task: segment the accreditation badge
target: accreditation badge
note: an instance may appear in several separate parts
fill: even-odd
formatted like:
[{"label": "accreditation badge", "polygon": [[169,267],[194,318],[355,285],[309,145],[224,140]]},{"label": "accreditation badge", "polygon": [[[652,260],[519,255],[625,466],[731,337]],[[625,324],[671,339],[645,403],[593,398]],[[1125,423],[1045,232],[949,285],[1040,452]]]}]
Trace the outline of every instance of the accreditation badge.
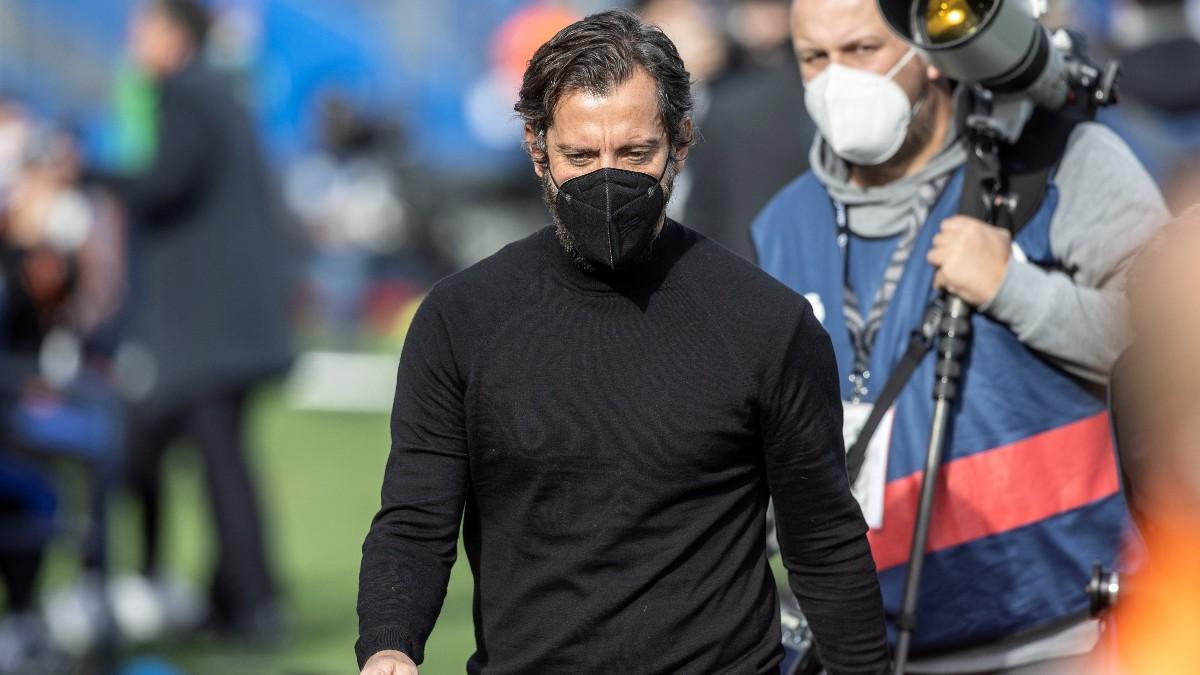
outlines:
[{"label": "accreditation badge", "polygon": [[[884,499],[888,453],[892,432],[895,409],[893,405],[882,418],[868,445],[864,462],[856,482],[852,487],[852,493],[859,503],[866,522],[871,529],[880,529],[883,523]],[[846,449],[852,447],[866,423],[873,409],[873,404],[843,401],[844,418],[843,435]]]}]

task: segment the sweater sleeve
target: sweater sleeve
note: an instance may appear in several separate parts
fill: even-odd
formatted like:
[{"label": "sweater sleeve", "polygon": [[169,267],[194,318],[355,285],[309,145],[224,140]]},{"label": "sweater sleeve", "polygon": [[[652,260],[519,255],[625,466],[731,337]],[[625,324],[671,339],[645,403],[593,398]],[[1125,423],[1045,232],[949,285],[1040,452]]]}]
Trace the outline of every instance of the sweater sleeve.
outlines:
[{"label": "sweater sleeve", "polygon": [[888,672],[890,660],[880,588],[866,535],[867,527],[848,483],[842,434],[842,412],[835,359],[829,338],[806,303],[803,314],[786,345],[782,358],[766,369],[760,394],[766,472],[774,504],[781,551],[790,586],[812,628],[820,657],[829,674],[875,674]]},{"label": "sweater sleeve", "polygon": [[402,651],[419,664],[423,659],[423,649],[442,606],[452,565],[456,559],[458,534],[468,487],[468,457],[463,402],[463,384],[443,318],[439,310],[435,289],[417,312],[405,342],[400,363],[391,424],[391,448],[384,475],[381,505],[364,542],[358,596],[359,636],[355,649],[360,667],[375,652],[391,649]]},{"label": "sweater sleeve", "polygon": [[1050,227],[1051,250],[1067,272],[1043,269],[1032,263],[1012,259],[998,293],[982,310],[1010,327],[1020,340],[1071,373],[1104,384],[1115,360],[1128,343],[1124,282],[1127,266],[1143,242],[1167,219],[1168,213],[1156,186],[1129,149],[1114,133],[1099,124],[1084,123],[1075,129],[1055,179],[1060,199]]}]

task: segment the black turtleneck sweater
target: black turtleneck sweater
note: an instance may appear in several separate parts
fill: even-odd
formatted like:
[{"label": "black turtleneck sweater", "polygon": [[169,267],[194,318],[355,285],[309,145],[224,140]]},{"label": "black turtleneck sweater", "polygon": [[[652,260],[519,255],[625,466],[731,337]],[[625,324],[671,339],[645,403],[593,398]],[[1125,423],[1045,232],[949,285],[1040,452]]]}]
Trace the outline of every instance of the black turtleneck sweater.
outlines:
[{"label": "black turtleneck sweater", "polygon": [[399,649],[419,662],[443,600],[461,524],[475,584],[474,611],[477,650],[466,666],[470,673],[776,673],[782,656],[777,596],[764,551],[766,503],[774,496],[780,542],[791,585],[814,630],[822,659],[831,673],[882,673],[889,667],[883,611],[863,518],[849,490],[845,469],[838,382],[830,341],[804,300],[750,264],[690,230],[669,221],[649,262],[637,271],[610,276],[587,274],[568,260],[550,227],[437,284],[420,307],[403,347],[392,419],[392,444],[383,484],[382,504],[364,544],[359,595],[360,636],[356,649],[360,664],[380,649]]}]

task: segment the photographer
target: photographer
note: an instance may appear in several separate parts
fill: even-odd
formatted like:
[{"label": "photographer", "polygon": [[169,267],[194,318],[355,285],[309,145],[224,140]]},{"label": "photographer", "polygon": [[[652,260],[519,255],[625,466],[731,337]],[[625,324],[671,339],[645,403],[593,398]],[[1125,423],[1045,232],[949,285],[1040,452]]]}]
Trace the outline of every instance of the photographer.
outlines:
[{"label": "photographer", "polygon": [[[1128,516],[1120,499],[1102,391],[1112,362],[1123,347],[1123,273],[1137,246],[1167,217],[1161,197],[1128,148],[1107,129],[1086,121],[1073,127],[1037,207],[1014,233],[958,214],[967,152],[958,113],[970,92],[953,84],[887,28],[873,0],[807,0],[793,4],[792,29],[810,113],[820,131],[809,160],[813,169],[780,192],[757,219],[752,233],[764,269],[810,299],[834,341],[851,444],[938,291],[956,294],[976,309],[959,397],[953,406],[930,531],[909,672],[1062,672],[1095,647],[1098,629],[1087,617],[1084,589],[1093,562],[1112,564]],[[934,356],[926,352],[872,437],[855,488],[867,519],[889,620],[897,627],[933,408]],[[1049,134],[1021,142],[1051,145],[1058,140]]]}]

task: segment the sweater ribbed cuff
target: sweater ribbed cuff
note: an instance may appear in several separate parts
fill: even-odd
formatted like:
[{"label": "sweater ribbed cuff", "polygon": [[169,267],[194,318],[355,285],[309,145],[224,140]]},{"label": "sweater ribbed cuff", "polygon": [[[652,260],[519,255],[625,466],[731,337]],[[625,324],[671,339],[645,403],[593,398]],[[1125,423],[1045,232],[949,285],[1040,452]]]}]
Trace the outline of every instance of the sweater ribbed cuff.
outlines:
[{"label": "sweater ribbed cuff", "polygon": [[423,662],[423,646],[413,640],[404,632],[394,629],[381,629],[360,636],[355,645],[355,651],[360,671],[369,658],[380,651],[393,650],[400,651],[407,655],[418,665]]}]

